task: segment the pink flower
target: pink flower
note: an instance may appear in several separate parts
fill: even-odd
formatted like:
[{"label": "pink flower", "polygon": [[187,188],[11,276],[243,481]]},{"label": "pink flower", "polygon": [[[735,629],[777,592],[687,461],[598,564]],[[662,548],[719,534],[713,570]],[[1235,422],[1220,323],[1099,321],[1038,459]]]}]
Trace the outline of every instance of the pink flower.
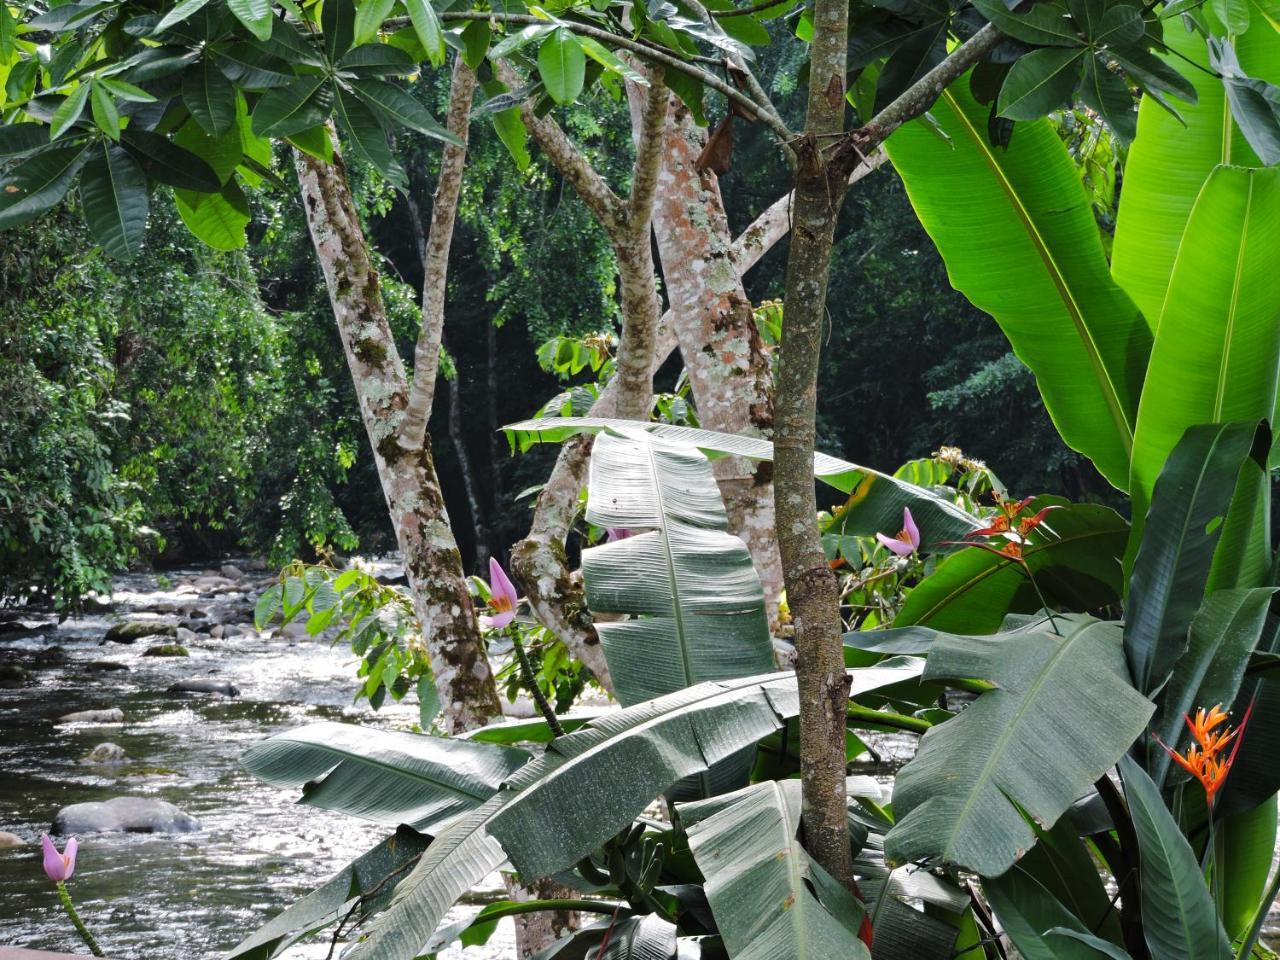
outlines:
[{"label": "pink flower", "polygon": [[516,589],[502,567],[495,558],[490,557],[490,588],[489,609],[493,611],[492,615],[481,615],[479,619],[482,626],[491,629],[500,629],[510,624],[515,617],[515,612],[519,599]]},{"label": "pink flower", "polygon": [[63,853],[59,853],[48,834],[42,834],[42,843],[44,855],[43,866],[48,877],[55,882],[63,882],[71,878],[74,872],[78,847],[78,842],[76,838],[68,839]]},{"label": "pink flower", "polygon": [[629,538],[633,536],[633,531],[627,528],[612,528],[606,528],[606,538],[608,542],[614,542]]},{"label": "pink flower", "polygon": [[876,537],[879,543],[898,556],[907,556],[916,552],[921,544],[920,533],[909,508],[904,508],[903,515],[903,528],[892,538],[882,533],[877,533]]}]

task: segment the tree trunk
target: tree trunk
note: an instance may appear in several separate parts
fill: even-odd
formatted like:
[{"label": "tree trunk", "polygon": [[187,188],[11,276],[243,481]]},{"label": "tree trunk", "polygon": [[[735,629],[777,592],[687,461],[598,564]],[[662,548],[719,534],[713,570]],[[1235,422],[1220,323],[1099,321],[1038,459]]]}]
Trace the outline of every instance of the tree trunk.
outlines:
[{"label": "tree trunk", "polygon": [[777,526],[790,610],[794,624],[800,708],[800,752],[803,799],[802,820],[806,848],[829,873],[846,886],[854,888],[846,804],[845,723],[849,684],[843,661],[838,586],[824,555],[817,525],[813,464],[818,371],[834,232],[847,177],[835,180],[823,153],[824,144],[843,133],[844,121],[848,10],[847,0],[815,0],[805,134],[792,144],[796,155],[796,184],[784,303],[781,360],[775,410],[775,495]]},{"label": "tree trunk", "polygon": [[[701,424],[706,428],[733,434],[770,438],[773,424],[771,366],[733,255],[734,244],[715,172],[697,169],[697,161],[706,143],[706,133],[694,123],[687,107],[675,97],[668,97],[670,111],[653,214],[653,227],[674,324]],[[713,466],[729,516],[731,532],[744,539],[763,585],[770,622],[776,634],[783,577],[775,530],[771,464],[754,463],[738,456],[717,460]],[[629,84],[634,125],[644,116],[638,108],[646,96],[642,88]]]},{"label": "tree trunk", "polygon": [[295,154],[305,216],[326,281],[331,302],[415,604],[448,731],[456,734],[480,726],[500,714],[500,705],[464,579],[460,555],[452,533],[434,466],[429,439],[416,451],[405,450],[397,441],[408,400],[409,384],[389,326],[376,269],[371,259],[340,156],[330,165],[305,154]]}]

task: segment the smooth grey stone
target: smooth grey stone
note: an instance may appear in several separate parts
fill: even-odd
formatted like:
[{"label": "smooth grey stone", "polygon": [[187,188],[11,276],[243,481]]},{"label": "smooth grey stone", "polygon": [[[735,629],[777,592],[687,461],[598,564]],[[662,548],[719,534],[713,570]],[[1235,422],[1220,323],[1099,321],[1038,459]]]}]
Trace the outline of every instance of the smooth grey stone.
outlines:
[{"label": "smooth grey stone", "polygon": [[232,697],[238,696],[240,692],[238,688],[229,681],[213,678],[189,678],[175,683],[168,688],[169,693],[202,693],[217,694]]},{"label": "smooth grey stone", "polygon": [[179,833],[193,832],[201,829],[199,821],[172,804],[155,798],[117,797],[107,801],[74,804],[57,811],[50,830],[57,835],[103,832]]},{"label": "smooth grey stone", "polygon": [[124,714],[120,708],[107,708],[109,709],[86,710],[69,713],[58,718],[58,723],[124,723]]}]

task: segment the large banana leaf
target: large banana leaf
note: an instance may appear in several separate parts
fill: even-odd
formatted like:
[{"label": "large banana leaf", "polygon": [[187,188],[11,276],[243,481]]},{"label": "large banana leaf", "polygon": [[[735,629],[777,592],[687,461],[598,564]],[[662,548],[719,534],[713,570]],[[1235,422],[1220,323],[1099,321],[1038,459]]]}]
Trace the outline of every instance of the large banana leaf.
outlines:
[{"label": "large banana leaf", "polygon": [[519,749],[469,741],[378,730],[347,724],[324,722],[281,733],[251,746],[240,758],[245,768],[260,779],[281,787],[304,786],[302,802],[385,824],[405,824],[425,832],[485,802],[504,780],[529,760],[529,753]]},{"label": "large banana leaf", "polygon": [[1154,706],[1130,686],[1118,623],[1095,621],[1058,622],[1063,636],[1046,629],[985,637],[944,636],[934,641],[924,674],[924,679],[983,678],[997,685],[953,719],[932,728],[923,736],[918,755],[902,769],[894,786],[893,803],[898,822],[886,839],[886,857],[897,864],[923,859],[959,864],[985,876],[1000,876],[1036,839],[1023,814],[1050,826],[1140,737]]},{"label": "large banana leaf", "polygon": [[[1119,600],[1122,592],[1122,559],[1130,527],[1114,510],[1094,504],[1070,504],[1050,513],[1022,554],[1024,565],[976,546],[947,556],[908,596],[894,623],[895,628],[920,623],[945,631],[988,634],[997,630],[1009,612],[1031,613],[1042,608],[1041,592],[1048,603],[1072,609],[1093,610]],[[1038,498],[1032,510],[1060,500]]]},{"label": "large banana leaf", "polygon": [[[437,837],[411,874],[400,883],[389,908],[371,923],[367,937],[346,956],[351,960],[412,960],[459,896],[508,858],[523,878],[532,879],[566,869],[632,821],[656,797],[676,781],[698,773],[748,747],[798,714],[799,706],[793,673],[775,673],[760,677],[702,684],[596,719],[582,729],[554,741],[543,756],[522,767],[488,802],[457,820]],[[851,672],[852,696],[920,676],[921,661],[902,659]]]},{"label": "large banana leaf", "polygon": [[1231,950],[1195,855],[1166,806],[1158,789],[1145,772],[1130,756],[1119,761],[1125,795],[1139,844],[1141,905],[1144,935],[1152,956],[1165,960],[1225,960],[1231,956]]},{"label": "large banana leaf", "polygon": [[727,796],[677,806],[694,857],[704,877],[707,897],[729,955],[736,960],[822,960],[840,958],[871,960],[865,946],[857,937],[858,914],[841,917],[843,902],[823,903],[820,892],[833,886],[840,889],[805,852],[798,839],[802,803],[799,779],[755,784]]},{"label": "large banana leaf", "polygon": [[[901,527],[903,507],[910,507],[925,543],[958,539],[981,524],[949,499],[899,478],[817,452],[814,458],[815,478],[851,497],[843,509],[842,531],[853,536],[896,531]],[[512,444],[524,449],[538,442],[561,442],[575,435],[642,429],[661,438],[694,447],[713,460],[727,456],[741,456],[753,460],[770,461],[773,457],[773,444],[763,439],[656,423],[638,424],[634,422],[599,418],[564,418],[523,421],[503,427]]]},{"label": "large banana leaf", "polygon": [[677,927],[655,914],[647,914],[640,916],[624,917],[613,921],[606,919],[579,930],[533,956],[529,960],[681,960],[686,957],[695,960],[702,955],[696,950],[686,952],[677,935]]},{"label": "large banana leaf", "polygon": [[727,533],[728,521],[708,459],[696,449],[635,430],[624,436],[603,434],[592,447],[586,514],[588,521],[605,528],[628,528],[638,535],[583,551],[582,565],[587,603],[593,614],[629,614],[635,618],[613,622],[597,616],[597,625],[619,701],[626,707],[697,683],[760,674],[773,667],[773,651],[762,587],[743,541]]},{"label": "large banana leaf", "polygon": [[903,126],[888,140],[887,149],[919,218],[944,258],[952,285],[997,320],[1019,358],[1034,372],[1047,409],[1067,445],[1092,458],[1101,473],[1115,486],[1125,490],[1142,381],[1150,345],[1150,330],[1135,305],[1112,278],[1088,197],[1075,165],[1048,119],[1018,124],[1008,148],[993,148],[987,137],[988,108],[972,99],[966,77],[943,92],[930,113],[947,138],[943,139],[923,119]]},{"label": "large banana leaf", "polygon": [[997,878],[984,880],[983,889],[1006,933],[1023,960],[1097,960],[1098,952],[1078,940],[1052,932],[1060,927],[1087,934],[1088,930],[1054,895],[1038,878],[1024,870],[1019,863]]},{"label": "large banana leaf", "polygon": [[[1113,244],[1112,275],[1133,299],[1153,328],[1159,320],[1178,248],[1193,206],[1207,177],[1219,163],[1257,165],[1256,158],[1231,118],[1221,81],[1210,69],[1205,40],[1199,33],[1187,31],[1176,19],[1165,22],[1164,39],[1172,51],[1164,58],[1195,87],[1198,97],[1196,104],[1177,103],[1182,123],[1148,95],[1139,106],[1138,131],[1125,164],[1124,185]],[[1280,35],[1259,16],[1251,29],[1235,40],[1238,55],[1251,76],[1280,82]],[[1186,59],[1196,66],[1188,69]]]},{"label": "large banana leaf", "polygon": [[1188,428],[1168,458],[1155,486],[1147,523],[1137,547],[1126,610],[1125,649],[1135,687],[1151,695],[1162,686],[1187,644],[1187,631],[1204,594],[1223,524],[1216,521],[1228,513],[1242,464],[1258,446],[1256,423],[1243,422],[1231,424],[1205,424]]},{"label": "large banana leaf", "polygon": [[1269,420],[1273,417],[1280,378],[1280,235],[1280,168],[1255,169],[1221,166],[1212,171],[1192,208],[1173,268],[1142,395],[1134,443],[1130,486],[1136,530],[1140,528],[1156,477],[1185,430],[1195,424],[1242,420]]}]

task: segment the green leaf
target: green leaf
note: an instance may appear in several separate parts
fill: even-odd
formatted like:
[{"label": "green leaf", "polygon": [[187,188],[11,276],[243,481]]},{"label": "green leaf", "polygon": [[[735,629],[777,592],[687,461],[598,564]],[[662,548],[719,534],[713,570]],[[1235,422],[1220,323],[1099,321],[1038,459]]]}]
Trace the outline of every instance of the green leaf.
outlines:
[{"label": "green leaf", "polygon": [[382,26],[394,7],[396,0],[363,0],[357,4],[354,25],[354,43],[359,44],[368,44],[378,36]]},{"label": "green leaf", "polygon": [[585,78],[586,56],[580,43],[567,27],[558,27],[540,45],[538,56],[538,70],[547,92],[556,103],[563,104],[572,103],[581,93]]},{"label": "green leaf", "polygon": [[388,143],[385,131],[372,111],[357,98],[340,90],[335,103],[335,117],[339,131],[346,142],[352,146],[356,155],[372,166],[389,182],[402,190],[407,188],[407,178],[403,169],[397,161]]},{"label": "green leaf", "polygon": [[321,7],[321,22],[324,48],[327,59],[332,63],[336,62],[353,46],[355,23],[357,12],[353,0],[323,0]]},{"label": "green leaf", "polygon": [[120,116],[113,97],[107,88],[96,79],[91,86],[91,109],[95,124],[114,141],[120,141]]},{"label": "green leaf", "polygon": [[649,82],[647,77],[633,68],[598,41],[592,37],[576,37],[585,55],[603,66],[608,70],[621,76],[628,80],[641,86],[649,86]]},{"label": "green leaf", "polygon": [[[1051,512],[1024,549],[1025,568],[1017,562],[976,546],[960,550],[946,558],[911,591],[894,622],[895,628],[919,623],[947,631],[979,634],[995,632],[1009,612],[1033,613],[1042,607],[1036,585],[1050,603],[1074,610],[1096,609],[1121,599],[1123,584],[1121,563],[1130,526],[1111,509],[1091,504],[1071,504]],[[1030,513],[1057,498],[1041,498],[1031,505]]]},{"label": "green leaf", "polygon": [[1118,4],[1109,8],[1102,17],[1097,34],[1093,38],[1094,44],[1106,44],[1113,47],[1136,43],[1141,40],[1145,32],[1145,24],[1138,8],[1122,4]]},{"label": "green leaf", "polygon": [[1135,432],[1130,488],[1137,531],[1158,472],[1186,428],[1194,424],[1272,418],[1280,377],[1280,324],[1276,323],[1275,304],[1280,301],[1280,210],[1280,168],[1256,169],[1223,166],[1211,172],[1190,214],[1175,262],[1150,359]]},{"label": "green leaf", "polygon": [[0,126],[0,158],[10,158],[20,156],[49,146],[48,128],[44,124],[20,122]]},{"label": "green leaf", "polygon": [[871,959],[867,949],[845,923],[856,923],[858,917],[836,918],[835,905],[820,900],[821,887],[813,879],[823,869],[807,855],[798,838],[801,808],[800,780],[763,782],[712,800],[677,805],[677,814],[687,833],[691,853],[706,879],[705,892],[728,953],[737,960],[771,960],[782,957],[809,960],[838,957]]},{"label": "green leaf", "polygon": [[183,101],[198,124],[213,138],[223,137],[236,123],[236,89],[217,66],[211,57],[205,56],[183,73],[182,93]]},{"label": "green leaf", "polygon": [[227,0],[227,6],[236,18],[260,41],[265,41],[271,38],[273,30],[272,6],[270,0]]},{"label": "green leaf", "polygon": [[233,178],[216,193],[208,193],[177,189],[174,194],[176,207],[184,223],[195,236],[213,249],[222,250],[238,249],[246,245],[245,229],[251,218],[248,200]]},{"label": "green leaf", "polygon": [[1210,38],[1208,42],[1211,65],[1221,76],[1232,117],[1238,125],[1242,134],[1264,164],[1270,165],[1280,162],[1280,88],[1264,79],[1250,76],[1241,67],[1238,57],[1229,40]]},{"label": "green leaf", "polygon": [[358,76],[372,77],[391,76],[406,76],[417,71],[418,67],[414,60],[400,48],[385,43],[369,43],[354,48],[347,52],[338,63],[339,69],[353,73]]},{"label": "green leaf", "polygon": [[85,219],[95,239],[109,255],[120,260],[129,260],[140,251],[145,236],[149,204],[147,177],[127,152],[113,144],[98,143],[91,152],[91,158],[84,168],[80,183],[80,192]]},{"label": "green leaf", "polygon": [[171,142],[166,138],[151,131],[136,129],[131,124],[122,130],[122,144],[131,154],[151,180],[182,189],[198,192],[217,192],[221,187],[221,181],[213,169],[199,157]]},{"label": "green leaf", "polygon": [[[1193,207],[1209,174],[1219,163],[1255,164],[1256,158],[1230,117],[1221,81],[1210,70],[1205,41],[1198,33],[1185,31],[1174,21],[1165,31],[1164,40],[1172,50],[1162,60],[1171,71],[1181,66],[1197,97],[1194,105],[1180,108],[1181,121],[1171,115],[1150,96],[1143,96],[1138,113],[1138,132],[1126,161],[1123,197],[1118,214],[1113,248],[1112,275],[1134,300],[1153,328],[1158,324],[1182,236]],[[1280,33],[1255,29],[1235,42],[1242,64],[1256,76],[1280,82]]]},{"label": "green leaf", "polygon": [[301,76],[288,86],[271,89],[263,95],[254,109],[252,117],[252,130],[256,135],[276,138],[289,137],[325,123],[333,107],[333,91],[323,76]]},{"label": "green leaf", "polygon": [[161,18],[152,31],[153,34],[161,34],[171,27],[185,21],[208,4],[211,0],[181,0]]},{"label": "green leaf", "polygon": [[423,832],[432,832],[465,812],[477,808],[496,792],[501,783],[530,759],[524,750],[456,739],[377,730],[346,724],[324,722],[281,733],[253,745],[241,757],[242,764],[253,776],[280,787],[303,787],[302,803],[389,825],[405,824]]},{"label": "green leaf", "polygon": [[1072,22],[1067,16],[1067,12],[1061,3],[1044,2],[1036,4],[1023,12],[1013,13],[1003,0],[974,0],[974,6],[989,20],[1009,36],[1037,45],[1069,47],[1081,47],[1081,41]]},{"label": "green leaf", "polygon": [[263,631],[281,609],[282,587],[277,583],[262,593],[255,605],[254,620],[255,629]]},{"label": "green leaf", "polygon": [[1075,940],[1088,946],[1098,954],[1110,960],[1132,960],[1131,956],[1123,949],[1108,941],[1089,933],[1068,927],[1056,927],[1047,932],[1053,936],[1064,937]]},{"label": "green leaf", "polygon": [[1166,960],[1227,960],[1231,955],[1230,945],[1216,915],[1215,908],[1194,853],[1165,805],[1158,789],[1137,762],[1126,756],[1119,763],[1126,799],[1137,836],[1140,854],[1140,886],[1144,936],[1153,956]]},{"label": "green leaf", "polygon": [[886,837],[885,858],[898,864],[928,858],[958,864],[986,876],[999,876],[1036,840],[1023,814],[1050,826],[1107,771],[1142,732],[1154,706],[1129,685],[1118,625],[1107,621],[1062,622],[1063,637],[1044,629],[987,637],[939,637],[929,655],[923,679],[982,678],[997,684],[952,720],[933,727],[923,736],[917,756],[901,770],[894,787],[893,808],[898,822]]},{"label": "green leaf", "polygon": [[490,45],[492,30],[487,22],[480,20],[473,20],[468,22],[462,31],[460,36],[463,46],[463,60],[471,69],[476,70],[484,61]]},{"label": "green leaf", "polygon": [[1250,26],[1250,9],[1248,0],[1211,0],[1211,6],[1214,13],[1226,28],[1228,34],[1237,36],[1246,33]]},{"label": "green leaf", "polygon": [[[493,798],[442,832],[398,890],[391,906],[367,928],[367,938],[351,949],[348,960],[412,960],[455,900],[508,858],[524,879],[552,874],[574,863],[631,822],[659,794],[679,779],[700,773],[782,727],[784,720],[796,716],[799,708],[793,674],[777,673],[760,677],[703,684],[609,714],[550,744],[545,754],[522,767]],[[854,695],[919,675],[919,661],[891,662],[851,672]]]},{"label": "green leaf", "polygon": [[56,140],[76,124],[84,110],[91,90],[90,84],[86,82],[80,84],[71,94],[66,97],[53,113],[50,123],[50,140]]},{"label": "green leaf", "polygon": [[353,80],[351,86],[357,97],[377,112],[383,114],[392,122],[439,140],[461,146],[461,141],[436,121],[429,111],[404,90],[388,82],[371,79]]},{"label": "green leaf", "polygon": [[1256,424],[1248,422],[1222,425],[1202,425],[1188,429],[1167,460],[1156,484],[1143,535],[1137,546],[1126,609],[1125,648],[1135,687],[1149,695],[1160,689],[1187,645],[1188,630],[1205,590],[1222,524],[1216,522],[1226,515],[1240,469],[1255,444]]},{"label": "green leaf", "polygon": [[0,231],[30,221],[55,206],[68,192],[77,174],[87,158],[87,146],[82,143],[55,147],[24,160],[0,181]]},{"label": "green leaf", "polygon": [[[1102,117],[1115,134],[1128,144],[1136,134],[1137,120],[1135,106],[1127,84],[1121,76],[1109,70],[1099,57],[1091,55],[1085,58],[1083,77],[1080,88],[1080,98],[1083,103]],[[1137,15],[1133,7],[1115,8],[1126,9]]]},{"label": "green leaf", "polygon": [[1008,149],[993,149],[986,136],[989,109],[974,101],[963,80],[943,93],[931,112],[951,141],[944,144],[922,123],[913,122],[897,130],[886,145],[918,216],[944,258],[952,284],[1000,324],[1017,355],[1034,373],[1046,407],[1066,444],[1090,457],[1104,477],[1120,489],[1127,487],[1131,446],[1150,335],[1139,311],[1111,278],[1088,194],[1065,147],[1048,120],[1020,123]]},{"label": "green leaf", "polygon": [[327,163],[333,163],[333,143],[328,126],[324,123],[290,135],[287,139],[290,144],[302,151]]},{"label": "green leaf", "polygon": [[1054,48],[1038,49],[1019,58],[1012,67],[1001,89],[998,100],[998,115],[1016,120],[1033,120],[1041,118],[1069,101],[1081,74],[1081,68],[1088,52],[1081,48]]},{"label": "green leaf", "polygon": [[982,887],[1005,932],[1024,960],[1096,960],[1097,954],[1091,947],[1070,938],[1051,935],[1054,928],[1065,928],[1088,934],[1087,928],[1034,876],[1016,864],[999,877],[983,879]]},{"label": "green leaf", "polygon": [[404,4],[415,32],[432,65],[439,66],[443,63],[446,49],[442,27],[430,0],[404,0]]},{"label": "green leaf", "polygon": [[[820,453],[814,457],[814,477],[850,497],[841,510],[841,531],[853,536],[900,529],[904,507],[910,507],[925,542],[958,538],[981,525],[977,520],[948,499],[899,478]],[[642,429],[664,439],[692,446],[714,460],[728,455],[769,462],[773,457],[773,444],[762,439],[656,423],[644,424],[600,418],[557,417],[515,423],[502,427],[511,443],[525,449],[538,442],[559,442],[582,433],[593,434],[609,431]]]},{"label": "green leaf", "polygon": [[365,907],[358,912],[363,916],[373,912],[375,906],[389,898],[396,885],[386,881],[403,874],[426,850],[429,839],[403,826],[394,834],[354,861],[323,884],[289,907],[240,943],[226,955],[225,960],[270,960],[288,946],[317,931],[343,921],[360,902],[358,898],[365,898]]},{"label": "green leaf", "polygon": [[[1249,656],[1257,646],[1275,588],[1221,590],[1206,597],[1191,623],[1188,648],[1175,664],[1169,682],[1158,699],[1159,709],[1152,729],[1169,747],[1179,747],[1189,738],[1183,719],[1197,708],[1232,703],[1240,687]],[[1168,753],[1157,745],[1148,745],[1148,769],[1157,787],[1164,787],[1171,763]]]},{"label": "green leaf", "polygon": [[243,145],[238,126],[216,139],[209,136],[194,119],[189,121],[180,128],[173,141],[176,145],[191,152],[209,164],[222,185],[228,181],[243,158]]}]

